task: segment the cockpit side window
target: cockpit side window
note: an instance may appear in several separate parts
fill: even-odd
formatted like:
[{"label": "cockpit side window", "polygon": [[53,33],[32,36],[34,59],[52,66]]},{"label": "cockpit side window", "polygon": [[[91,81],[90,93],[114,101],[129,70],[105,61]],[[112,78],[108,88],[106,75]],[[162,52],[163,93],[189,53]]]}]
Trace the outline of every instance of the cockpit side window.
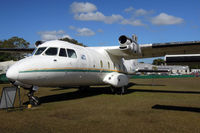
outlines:
[{"label": "cockpit side window", "polygon": [[73,58],[77,58],[76,52],[72,49],[67,49],[68,57]]},{"label": "cockpit side window", "polygon": [[58,51],[58,48],[52,47],[48,48],[45,52],[45,55],[49,55],[52,56],[57,55]]},{"label": "cockpit side window", "polygon": [[66,50],[64,48],[60,48],[59,56],[63,57],[67,57]]},{"label": "cockpit side window", "polygon": [[39,55],[47,48],[45,47],[40,47],[40,49],[39,47],[35,53],[35,55]]}]

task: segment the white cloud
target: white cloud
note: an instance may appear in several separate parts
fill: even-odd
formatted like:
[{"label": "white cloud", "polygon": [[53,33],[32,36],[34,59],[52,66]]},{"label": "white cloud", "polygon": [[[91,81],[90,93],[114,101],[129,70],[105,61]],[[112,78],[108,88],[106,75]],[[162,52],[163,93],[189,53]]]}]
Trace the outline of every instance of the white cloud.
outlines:
[{"label": "white cloud", "polygon": [[117,22],[124,19],[121,15],[118,15],[114,14],[110,16],[106,16],[106,19],[103,21],[106,23],[111,24],[115,22]]},{"label": "white cloud", "polygon": [[184,20],[181,18],[169,15],[165,13],[161,13],[157,16],[152,18],[151,20],[152,24],[157,25],[170,25],[179,24],[183,22]]},{"label": "white cloud", "polygon": [[92,12],[97,10],[97,8],[94,4],[87,2],[86,3],[82,2],[73,2],[70,7],[72,12],[74,13],[78,13],[83,12],[81,13],[86,12]]},{"label": "white cloud", "polygon": [[134,8],[132,7],[130,7],[123,10],[126,12],[130,12],[134,10]]},{"label": "white cloud", "polygon": [[135,15],[140,16],[147,15],[148,13],[149,12],[143,9],[139,9],[135,11]]},{"label": "white cloud", "polygon": [[141,20],[131,20],[125,19],[120,23],[126,25],[139,26],[144,26],[146,25],[142,23]]},{"label": "white cloud", "polygon": [[67,38],[72,39],[69,35],[65,34],[60,38]]},{"label": "white cloud", "polygon": [[101,21],[108,24],[111,24],[118,21],[123,19],[124,18],[120,15],[116,15],[114,14],[110,16],[105,16],[103,13],[99,12],[94,12],[96,13],[92,12],[87,13],[75,14],[74,18],[77,20],[86,21]]},{"label": "white cloud", "polygon": [[51,40],[55,40],[66,37],[71,38],[70,36],[65,33],[65,31],[61,30],[57,31],[42,31],[37,33],[40,35],[40,36],[42,40],[47,41]]},{"label": "white cloud", "polygon": [[80,36],[91,36],[95,35],[95,31],[94,33],[91,29],[85,28],[78,28],[77,31],[78,32],[77,35]]},{"label": "white cloud", "polygon": [[95,32],[88,28],[84,27],[85,28],[80,28],[73,26],[69,26],[69,29],[76,31],[78,33],[75,35],[80,36],[91,36],[95,35]]},{"label": "white cloud", "polygon": [[152,10],[148,10],[150,11],[140,8],[142,9],[134,9],[133,7],[129,7],[129,8],[124,9],[125,12],[130,13],[137,17],[138,16],[143,16],[151,14],[155,11]]},{"label": "white cloud", "polygon": [[97,12],[95,13],[92,12],[88,13],[75,14],[75,16],[74,16],[76,20],[89,21],[93,20],[94,21],[102,21],[106,18],[105,17],[101,12]]},{"label": "white cloud", "polygon": [[[179,24],[183,22],[184,20],[181,18],[169,15],[165,13],[160,13],[158,16],[152,17],[152,14],[155,12],[152,10],[147,10],[140,8],[142,9],[135,9],[131,6],[123,10],[128,13],[128,12],[132,14],[132,17],[128,18],[124,18],[122,15],[118,14],[112,14],[108,16],[104,15],[102,12],[98,11],[96,5],[93,4],[88,2],[73,2],[70,6],[72,12],[75,20],[86,21],[96,21],[103,22],[107,24],[120,23],[118,24],[137,26],[143,26],[147,25],[142,22],[150,21],[152,24],[157,25],[168,25]],[[78,32],[74,27],[69,27],[70,29],[75,30]],[[76,34],[79,35],[83,35],[81,34]],[[147,19],[150,18],[152,19]]]},{"label": "white cloud", "polygon": [[102,13],[98,11],[97,12],[97,8],[94,4],[86,2],[87,3],[79,2],[73,2],[70,7],[71,7],[71,11],[74,13],[74,17],[76,20],[87,21],[99,21],[109,24],[113,24],[111,23],[117,22],[122,19],[124,18],[120,15],[113,14],[110,16],[106,16]]}]

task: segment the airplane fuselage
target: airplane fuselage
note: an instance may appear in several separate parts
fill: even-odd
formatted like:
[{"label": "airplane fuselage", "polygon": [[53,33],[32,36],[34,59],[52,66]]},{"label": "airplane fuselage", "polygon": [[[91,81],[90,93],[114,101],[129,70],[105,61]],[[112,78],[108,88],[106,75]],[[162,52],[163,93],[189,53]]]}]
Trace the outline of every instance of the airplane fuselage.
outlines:
[{"label": "airplane fuselage", "polygon": [[[123,76],[128,73],[127,68],[123,65],[123,60],[113,56],[109,55],[105,50],[100,47],[84,47],[71,44],[67,42],[59,41],[51,41],[40,45],[37,49],[37,51],[33,53],[33,56],[28,57],[19,61],[10,68],[7,73],[7,77],[11,80],[14,80],[26,84],[37,86],[55,87],[76,86],[82,86],[99,85],[110,84],[106,81],[105,77],[110,74],[114,74],[115,75],[120,73]],[[127,78],[121,77],[122,80]],[[118,78],[117,76],[117,80],[121,80]],[[41,49],[40,53],[38,51]],[[114,75],[110,75],[111,77]],[[106,80],[110,80],[110,78]]]}]

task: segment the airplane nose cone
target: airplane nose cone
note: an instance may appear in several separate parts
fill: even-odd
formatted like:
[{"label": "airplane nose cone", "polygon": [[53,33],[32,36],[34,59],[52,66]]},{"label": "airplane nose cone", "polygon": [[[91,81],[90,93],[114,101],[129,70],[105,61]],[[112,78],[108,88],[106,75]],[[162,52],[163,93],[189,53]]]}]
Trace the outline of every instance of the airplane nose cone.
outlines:
[{"label": "airplane nose cone", "polygon": [[7,70],[6,75],[6,77],[11,81],[16,81],[18,77],[19,72],[18,71],[17,67],[13,66],[12,66]]}]

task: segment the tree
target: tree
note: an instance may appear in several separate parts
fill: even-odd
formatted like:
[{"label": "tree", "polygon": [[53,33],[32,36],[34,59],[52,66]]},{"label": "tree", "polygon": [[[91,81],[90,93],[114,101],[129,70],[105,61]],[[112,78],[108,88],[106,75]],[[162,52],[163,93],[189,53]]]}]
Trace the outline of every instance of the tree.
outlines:
[{"label": "tree", "polygon": [[[24,38],[15,37],[17,36],[13,37],[7,40],[0,41],[0,48],[28,48],[30,44],[30,43],[23,39]],[[24,57],[24,54],[16,53],[0,53],[0,61],[16,60],[18,60]]]},{"label": "tree", "polygon": [[200,64],[196,63],[192,64],[189,64],[190,69],[200,69]]},{"label": "tree", "polygon": [[81,46],[85,47],[87,46],[83,44],[78,42],[77,40],[68,38],[69,37],[67,37],[60,39],[60,40],[68,42]]},{"label": "tree", "polygon": [[158,59],[154,59],[152,64],[155,65],[161,65],[165,64],[165,61],[163,59],[159,58]]}]

